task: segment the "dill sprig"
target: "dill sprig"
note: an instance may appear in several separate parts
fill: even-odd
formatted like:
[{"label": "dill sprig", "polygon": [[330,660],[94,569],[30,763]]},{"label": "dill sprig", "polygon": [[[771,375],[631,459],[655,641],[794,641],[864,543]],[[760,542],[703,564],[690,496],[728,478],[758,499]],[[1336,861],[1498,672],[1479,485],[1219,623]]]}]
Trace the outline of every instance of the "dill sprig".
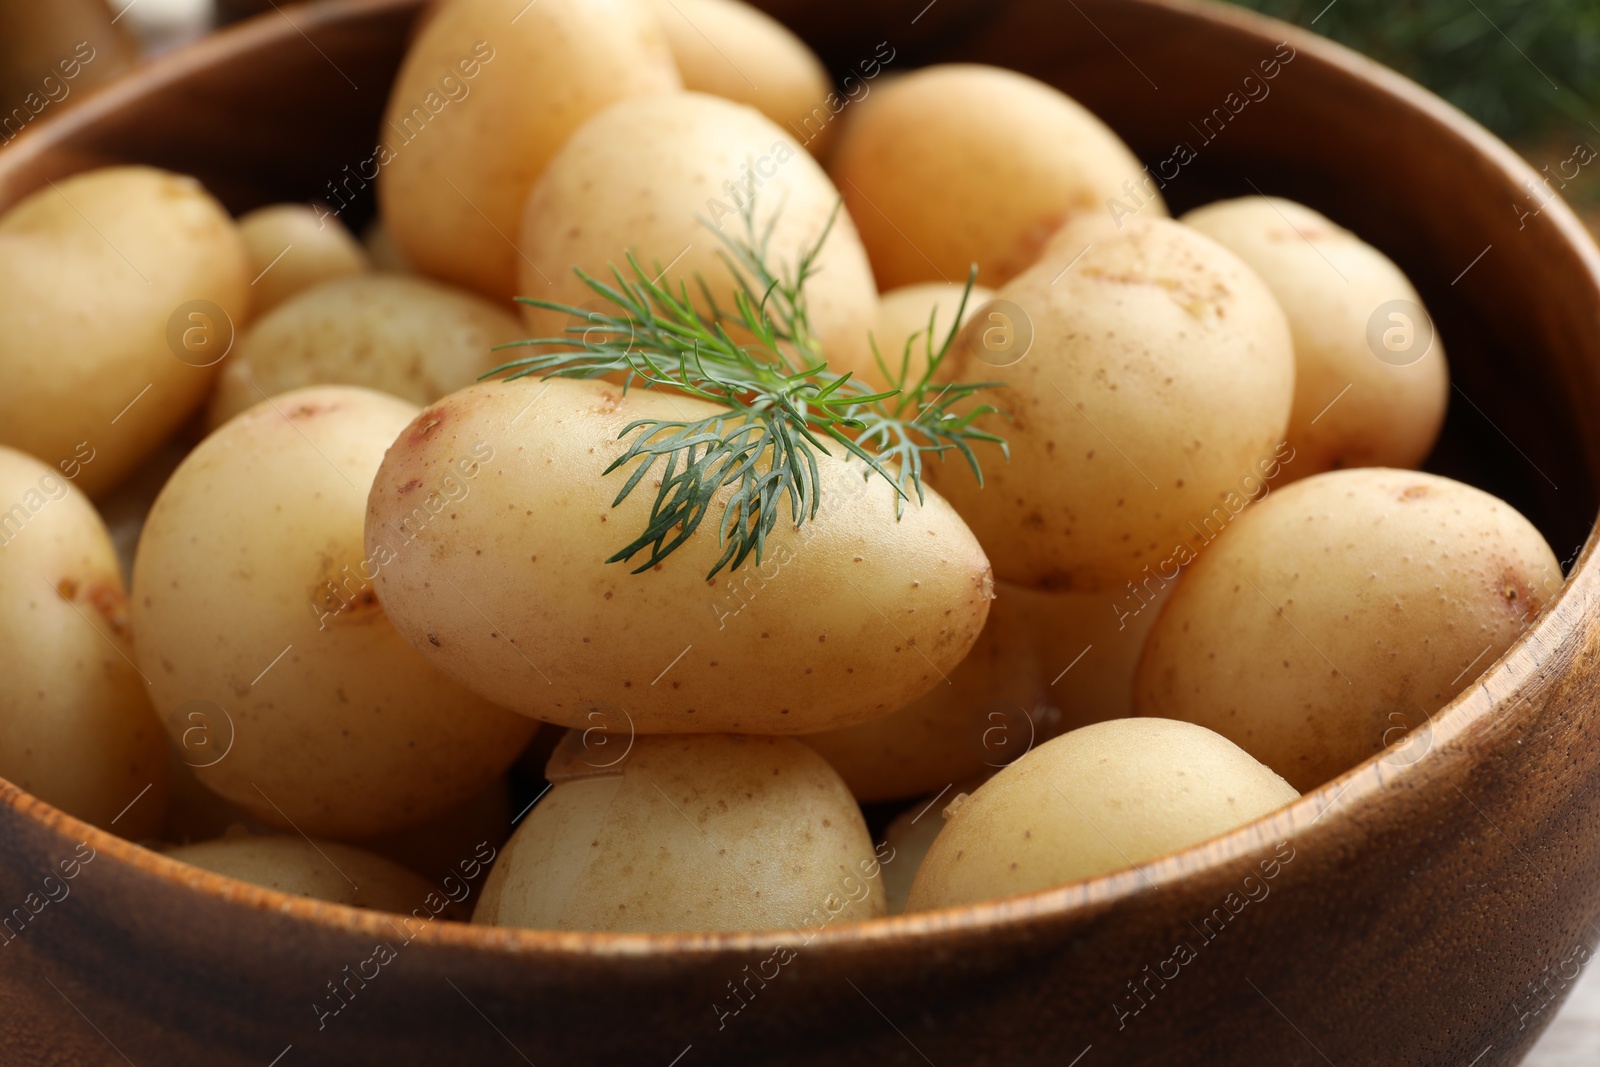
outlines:
[{"label": "dill sprig", "polygon": [[[523,297],[521,303],[566,314],[578,320],[563,337],[530,339],[499,346],[542,349],[490,372],[514,371],[507,380],[529,376],[588,379],[624,372],[624,386],[667,389],[716,404],[720,411],[696,420],[638,419],[618,435],[631,440],[625,451],[603,473],[632,467],[612,503],[618,507],[653,471],[660,480],[645,529],[606,562],[630,562],[645,554],[634,574],[651,569],[695,534],[725,487],[732,487],[714,524],[723,550],[707,576],[763,558],[766,540],[785,510],[796,528],[817,516],[821,495],[818,459],[835,445],[865,462],[864,477],[881,476],[896,489],[897,519],[913,493],[921,504],[925,460],[952,450],[965,459],[981,483],[983,474],[972,445],[983,442],[1007,449],[1003,439],[978,427],[975,421],[997,409],[970,399],[999,382],[940,383],[935,380],[953,342],[975,279],[973,270],[949,331],[936,341],[931,313],[928,330],[908,338],[896,369],[888,365],[869,336],[874,357],[892,388],[880,391],[829,367],[808,317],[805,289],[840,210],[838,205],[821,235],[791,268],[773,266],[770,245],[777,215],[758,228],[753,199],[740,207],[744,234],[732,237],[702,218],[724,244],[720,254],[737,281],[732,309],[719,306],[704,278],[695,278],[701,306],[694,305],[687,282],[664,286],[629,253],[625,269],[612,265],[609,280],[576,273],[609,307],[597,311]],[[921,337],[926,351],[921,371],[913,375],[913,347]]]}]

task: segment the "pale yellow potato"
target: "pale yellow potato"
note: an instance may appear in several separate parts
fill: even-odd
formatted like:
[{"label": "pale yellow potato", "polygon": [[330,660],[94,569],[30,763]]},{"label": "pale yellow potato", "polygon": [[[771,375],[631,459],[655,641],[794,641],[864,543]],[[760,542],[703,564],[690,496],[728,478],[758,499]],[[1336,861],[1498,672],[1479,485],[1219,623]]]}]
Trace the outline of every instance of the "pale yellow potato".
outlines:
[{"label": "pale yellow potato", "polygon": [[[528,199],[521,232],[521,293],[571,307],[611,309],[573,270],[610,282],[613,264],[627,271],[626,256],[631,252],[653,277],[664,267],[660,283],[676,292],[683,283],[704,312],[696,276],[703,278],[720,307],[731,314],[738,285],[724,258],[729,252],[721,237],[740,239],[747,236],[740,208],[753,200],[758,235],[776,218],[768,246],[768,263],[781,274],[791,277],[801,257],[817,245],[840,199],[821,167],[786,133],[754,109],[701,93],[683,93],[632,100],[612,107],[583,126],[552,161]],[[872,273],[850,217],[840,211],[804,288],[810,325],[834,371],[864,371],[874,366],[868,337],[876,323],[878,300]],[[534,337],[559,338],[578,321],[568,314],[525,306],[524,316]],[[651,160],[647,167],[617,161],[619,145],[632,157]]]},{"label": "pale yellow potato", "polygon": [[754,930],[832,925],[884,916],[885,898],[879,862],[860,812],[845,785],[820,757],[794,739],[701,734],[700,736],[637,736],[625,761],[599,772],[572,750],[558,750],[547,774],[554,785],[519,825],[490,874],[473,917],[473,923],[546,929],[648,932]]},{"label": "pale yellow potato", "polygon": [[460,879],[464,872],[462,863],[472,864],[481,849],[498,849],[510,835],[512,817],[510,784],[501,778],[459,805],[419,825],[361,842],[362,847],[435,881],[448,876]]},{"label": "pale yellow potato", "polygon": [[824,102],[834,87],[824,67],[808,46],[777,20],[742,0],[652,0],[651,5],[664,31],[686,89],[714,95],[756,108],[806,147],[814,156],[821,156],[830,139],[832,123],[818,122],[815,112],[832,117]]},{"label": "pale yellow potato", "polygon": [[1076,591],[1120,590],[1150,569],[1172,572],[1203,545],[1209,520],[1219,511],[1223,525],[1288,462],[1281,446],[1294,391],[1294,355],[1286,319],[1263,282],[1231,253],[1196,231],[1166,219],[1131,219],[1118,226],[1093,218],[1064,229],[1038,263],[998,292],[997,301],[1010,301],[1014,335],[999,368],[984,333],[991,325],[974,320],[957,339],[952,374],[957,381],[1001,379],[1008,384],[982,396],[1009,414],[979,421],[1008,440],[1011,460],[985,463],[982,489],[963,461],[936,464],[936,483],[979,537],[1001,578],[1022,584]]},{"label": "pale yellow potato", "polygon": [[250,306],[248,260],[237,226],[196,180],[144,167],[114,167],[63,179],[27,198],[0,219],[0,381],[0,443],[31,453],[54,467],[93,452],[74,481],[78,488],[95,497],[136,467],[202,403],[235,330],[243,329]]},{"label": "pale yellow potato", "polygon": [[134,840],[156,835],[167,803],[169,775],[166,746],[143,679],[132,662],[125,588],[111,540],[91,503],[60,473],[15,450],[0,447],[0,776],[79,819]]},{"label": "pale yellow potato", "polygon": [[1033,619],[1021,608],[1021,589],[997,582],[994,601],[982,633],[966,657],[928,692],[888,715],[829,732],[807,735],[801,738],[828,760],[862,803],[870,803],[930,794],[944,787],[1004,766],[1050,735],[1049,686],[1039,659]]},{"label": "pale yellow potato", "polygon": [[[494,300],[507,301],[515,294],[520,253],[515,244],[524,201],[550,159],[584,121],[618,100],[679,90],[681,83],[664,34],[645,0],[454,0],[439,9],[413,42],[390,93],[380,144],[369,168],[376,173],[382,219],[403,256],[422,273],[476,290]],[[632,170],[642,157],[629,152]]]},{"label": "pale yellow potato", "polygon": [[976,263],[981,284],[999,287],[1033,263],[1051,234],[1070,219],[1086,215],[1108,218],[1108,200],[1129,196],[1125,184],[1142,193],[1144,216],[1165,216],[1166,210],[1142,164],[1106,125],[1066,94],[1017,72],[982,65],[948,64],[924,68],[879,86],[853,113],[840,138],[830,169],[857,224],[880,284],[887,289],[925,281],[961,282]]},{"label": "pale yellow potato", "polygon": [[1290,803],[1300,794],[1279,776],[1221,735],[1186,722],[1151,718],[1111,720],[1070,732],[1038,748],[945,808],[945,824],[918,870],[906,907],[911,912],[969,904],[1058,886],[1139,864],[1218,836]]},{"label": "pale yellow potato", "polygon": [[[1289,320],[1296,356],[1296,389],[1287,438],[1298,457],[1289,473],[1292,480],[1345,467],[1417,468],[1426,459],[1442,427],[1449,396],[1449,373],[1444,349],[1414,287],[1394,263],[1375,248],[1313,210],[1287,200],[1256,196],[1212,204],[1188,213],[1179,220],[1217,240],[1251,266],[1268,285]],[[1375,348],[1369,328],[1377,331]]]},{"label": "pale yellow potato", "polygon": [[723,551],[715,531],[731,489],[723,486],[697,532],[651,570],[633,574],[650,556],[609,564],[604,561],[644,532],[655,489],[643,483],[616,509],[611,504],[629,473],[601,473],[629,444],[618,437],[637,418],[696,419],[720,409],[684,397],[593,382],[524,380],[473,385],[426,409],[390,448],[373,486],[367,520],[369,555],[396,557],[377,574],[377,590],[391,620],[427,661],[487,699],[543,720],[588,730],[599,713],[612,731],[650,733],[754,732],[776,734],[815,732],[886,714],[940,683],[978,638],[993,594],[989,566],[975,539],[941,497],[931,493],[896,522],[893,488],[881,478],[864,479],[861,461],[819,455],[820,512],[797,531],[784,517],[768,535],[764,558],[707,578]]},{"label": "pale yellow potato", "polygon": [[141,668],[152,681],[153,698],[174,744],[188,750],[201,783],[270,825],[349,841],[417,824],[481,791],[506,770],[534,730],[529,720],[488,704],[452,683],[410,649],[385,616],[370,579],[393,558],[367,556],[361,540],[365,498],[387,444],[402,430],[417,408],[369,389],[329,386],[283,394],[226,424],[191,453],[166,485],[148,516],[135,561],[132,618]]},{"label": "pale yellow potato", "polygon": [[218,874],[257,886],[337,904],[405,914],[424,906],[430,897],[439,897],[435,887],[418,875],[385,858],[351,845],[287,835],[259,836],[237,833],[219,839],[167,849],[164,854],[169,858]]},{"label": "pale yellow potato", "polygon": [[1381,469],[1328,472],[1278,490],[1237,521],[1185,574],[1147,639],[1136,682],[1135,712],[1194,721],[1228,737],[1304,791],[1319,786],[1420,727],[1498,658],[1552,598],[1563,581],[1558,561],[1538,531],[1509,505],[1478,489],[1430,474]]},{"label": "pale yellow potato", "polygon": [[[952,325],[965,325],[993,295],[993,291],[974,285],[962,306],[966,285],[962,283],[917,283],[881,295],[874,337],[877,350],[892,376],[884,376],[876,364],[864,377],[879,389],[892,388],[894,379],[903,373],[907,385],[914,385],[925,371],[932,351],[936,353],[949,335]],[[947,363],[946,371],[938,376],[942,380],[950,380]],[[953,321],[959,307],[962,315],[958,323]],[[911,344],[908,361],[907,342]]]},{"label": "pale yellow potato", "polygon": [[944,825],[942,811],[949,798],[974,791],[985,779],[979,779],[952,787],[943,794],[922,798],[895,818],[885,829],[884,848],[879,849],[888,915],[904,915],[911,887],[920,866]]},{"label": "pale yellow potato", "polygon": [[301,204],[275,204],[241,215],[238,224],[249,257],[253,316],[257,318],[294,296],[326,281],[365,272],[370,267],[364,248],[327,210]]},{"label": "pale yellow potato", "polygon": [[214,428],[266,398],[293,389],[322,384],[361,385],[422,405],[470,384],[517,354],[492,351],[494,346],[525,337],[526,328],[515,315],[473,294],[411,275],[367,274],[328,282],[296,296],[263,318],[245,333],[224,366],[206,415]]}]

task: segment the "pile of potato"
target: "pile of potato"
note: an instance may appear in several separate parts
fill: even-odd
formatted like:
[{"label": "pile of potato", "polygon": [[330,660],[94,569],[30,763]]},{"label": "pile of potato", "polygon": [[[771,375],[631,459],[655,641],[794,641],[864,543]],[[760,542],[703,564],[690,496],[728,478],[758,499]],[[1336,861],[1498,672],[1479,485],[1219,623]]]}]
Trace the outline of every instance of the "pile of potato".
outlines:
[{"label": "pile of potato", "polygon": [[[55,183],[0,218],[0,776],[75,815],[212,872],[343,903],[410,912],[446,886],[445,918],[549,929],[661,931],[816,926],[1034,891],[1126,867],[1214,837],[1275,810],[1404,738],[1491,665],[1556,593],[1563,575],[1541,533],[1506,504],[1474,488],[1419,471],[1441,428],[1449,390],[1444,348],[1427,323],[1381,317],[1421,298],[1383,254],[1306,206],[1260,196],[1210,205],[1173,221],[1138,160],[1098,118],[1057,90],[1011,71],[962,64],[898,71],[887,43],[836,90],[814,56],[782,26],[736,0],[449,0],[430,8],[395,83],[375,154],[380,224],[358,242],[330,204],[268,206],[235,220],[195,180],[142,167],[109,167]],[[821,510],[801,526],[783,518],[759,558],[707,577],[722,549],[712,522],[643,574],[606,559],[643,527],[649,494],[616,500],[630,423],[715,412],[707,401],[608,380],[505,380],[495,345],[583,329],[581,317],[511,303],[514,294],[594,309],[578,270],[602,276],[628,256],[727,306],[738,284],[718,239],[752,203],[774,265],[793,266],[842,203],[806,293],[817,342],[832,367],[886,385],[874,351],[921,360],[954,323],[969,268],[978,282],[941,376],[995,382],[984,425],[1009,443],[981,454],[982,484],[962,462],[934,463],[932,489],[898,516],[894,488],[838,448],[820,459]],[[1131,218],[1111,207],[1132,184],[1149,191]]]}]

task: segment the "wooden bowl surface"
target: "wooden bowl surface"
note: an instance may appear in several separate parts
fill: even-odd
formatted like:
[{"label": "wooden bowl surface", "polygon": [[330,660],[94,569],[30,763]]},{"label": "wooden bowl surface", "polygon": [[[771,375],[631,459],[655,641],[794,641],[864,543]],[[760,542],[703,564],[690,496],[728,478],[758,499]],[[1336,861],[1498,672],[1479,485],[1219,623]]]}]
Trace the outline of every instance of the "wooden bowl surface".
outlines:
[{"label": "wooden bowl surface", "polygon": [[[955,58],[1007,65],[1058,84],[1106,118],[1153,167],[1185,142],[1195,153],[1164,191],[1175,212],[1219,196],[1262,191],[1308,202],[1392,255],[1419,285],[1449,349],[1457,388],[1435,468],[1495,491],[1531,516],[1562,555],[1584,548],[1556,605],[1410,748],[1386,753],[1256,825],[1132,870],[1004,902],[826,930],[714,936],[577,935],[420,923],[283,896],[198,872],[99,832],[0,782],[0,1060],[9,1064],[682,1064],[1371,1064],[1511,1064],[1530,1046],[1597,937],[1600,835],[1595,693],[1598,578],[1589,547],[1600,477],[1600,254],[1562,203],[1520,219],[1535,172],[1468,119],[1396,75],[1306,33],[1229,8],[1158,0],[941,0],[922,9],[768,0],[841,70],[889,41],[895,70]],[[237,212],[273,200],[314,198],[367,156],[418,0],[356,0],[340,5],[289,6],[157,63],[32,129],[0,153],[0,209],[56,178],[108,163],[145,162],[197,174]],[[1205,125],[1280,44],[1293,52],[1264,98]],[[36,908],[45,874],[92,848],[66,899]]]}]

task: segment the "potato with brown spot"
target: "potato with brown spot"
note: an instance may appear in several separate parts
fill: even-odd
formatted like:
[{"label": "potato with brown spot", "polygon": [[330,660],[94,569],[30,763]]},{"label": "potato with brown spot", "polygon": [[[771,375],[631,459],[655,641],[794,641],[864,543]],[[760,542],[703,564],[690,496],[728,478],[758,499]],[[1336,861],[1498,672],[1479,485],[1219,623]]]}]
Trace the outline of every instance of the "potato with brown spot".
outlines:
[{"label": "potato with brown spot", "polygon": [[256,319],[294,296],[327,281],[366,272],[369,268],[368,256],[360,243],[325,207],[302,204],[272,204],[248,213],[239,219],[240,233],[249,256],[253,312]]},{"label": "potato with brown spot", "polygon": [[1100,119],[1059,90],[1014,71],[970,63],[929,66],[881,85],[851,113],[829,169],[857,223],[880,284],[888,289],[919,282],[961,282],[976,263],[982,285],[1001,286],[1034,262],[1052,233],[1073,218],[1090,215],[1105,218],[1109,198],[1125,198],[1124,182],[1140,183],[1148,189],[1147,215],[1166,215],[1165,207],[1138,159]]},{"label": "potato with brown spot", "polygon": [[[178,468],[150,511],[135,561],[132,618],[139,660],[174,744],[184,745],[194,701],[209,702],[212,736],[233,740],[227,754],[195,769],[203,784],[269,825],[344,840],[365,838],[422,822],[480,792],[504,772],[534,731],[532,722],[484,701],[447,679],[411,649],[386,617],[371,579],[403,558],[427,554],[444,518],[415,542],[372,555],[363,548],[361,515],[385,447],[404,429],[417,408],[369,389],[329,386],[292,392],[253,408],[208,437]],[[478,490],[469,474],[438,467],[424,475],[430,492],[416,495],[441,507]]]},{"label": "potato with brown spot", "polygon": [[546,775],[554,785],[519,825],[488,878],[472,922],[543,929],[630,932],[730,931],[829,926],[884,916],[885,897],[879,861],[860,811],[841,780],[817,754],[793,739],[720,735],[636,738],[625,759],[582,742],[583,734],[574,730],[553,757]]},{"label": "potato with brown spot", "polygon": [[957,381],[1002,379],[1007,385],[982,396],[1010,417],[990,416],[980,424],[1009,441],[1010,462],[985,463],[983,488],[961,462],[935,465],[935,482],[979,537],[1003,580],[1074,591],[1121,590],[1148,568],[1179,567],[1204,545],[1208,520],[1221,508],[1224,523],[1293,457],[1281,447],[1294,395],[1294,354],[1287,321],[1264,283],[1237,257],[1203,235],[1170,220],[1137,218],[1116,226],[1099,218],[1075,224],[1059,233],[1038,263],[996,293],[1017,308],[1033,339],[1019,360],[998,368],[985,361],[985,323],[970,322],[954,345],[952,375]]},{"label": "potato with brown spot", "polygon": [[383,222],[403,258],[421,273],[475,290],[501,302],[516,296],[519,255],[514,243],[525,199],[551,158],[585,121],[621,99],[677,91],[682,85],[663,31],[643,0],[451,0],[420,29],[392,86],[380,136],[378,195]]},{"label": "potato with brown spot", "polygon": [[382,274],[369,274],[326,282],[296,296],[254,324],[225,363],[207,414],[213,428],[267,398],[292,389],[328,384],[361,385],[422,405],[470,384],[515,356],[492,348],[526,336],[526,329],[515,315],[473,294],[418,277]]},{"label": "potato with brown spot", "polygon": [[1278,490],[1242,517],[1188,569],[1149,636],[1136,678],[1135,711],[1199,723],[1228,737],[1303,790],[1313,789],[1401,739],[1463,691],[1509,647],[1552,598],[1563,580],[1559,564],[1540,533],[1509,505],[1477,489],[1434,475],[1381,468],[1328,472]]},{"label": "potato with brown spot", "polygon": [[945,824],[920,865],[907,902],[907,912],[953,907],[1054,887],[1129,867],[1206,841],[1288,804],[1300,795],[1291,785],[1227,739],[1191,723],[1152,718],[1114,720],[1085,727],[1046,743],[945,808]]},{"label": "potato with brown spot", "polygon": [[[1315,211],[1290,201],[1256,196],[1212,204],[1186,214],[1181,221],[1220,242],[1251,266],[1269,286],[1289,320],[1296,356],[1296,390],[1287,439],[1298,456],[1288,475],[1293,480],[1345,467],[1420,467],[1442,428],[1450,390],[1445,350],[1425,314],[1388,305],[1403,300],[1420,309],[1422,300],[1400,269],[1378,250]],[[1378,333],[1376,350],[1368,330],[1376,315]]]},{"label": "potato with brown spot", "polygon": [[237,227],[222,206],[196,180],[145,167],[111,167],[63,179],[26,198],[0,218],[0,439],[55,466],[78,460],[74,486],[96,498],[136,468],[204,402],[232,333],[245,327],[251,308],[247,253]]},{"label": "potato with brown spot", "polygon": [[[401,551],[375,578],[379,594],[397,628],[430,663],[488,699],[546,721],[587,729],[593,706],[625,710],[640,732],[816,732],[886,714],[942,682],[978,638],[993,595],[988,560],[953,510],[933,492],[896,521],[894,489],[881,477],[865,478],[862,463],[819,454],[819,513],[797,529],[785,513],[767,539],[764,556],[706,579],[724,552],[716,531],[732,487],[719,489],[704,522],[690,538],[645,573],[630,573],[650,558],[605,562],[645,530],[656,491],[648,478],[614,509],[613,501],[631,471],[602,472],[630,443],[619,436],[635,419],[696,419],[718,410],[708,403],[651,390],[622,391],[603,382],[486,382],[451,395],[422,413],[389,451],[373,486],[366,525],[370,553],[416,538],[423,551]],[[469,495],[434,516],[417,493],[400,491],[416,478],[429,485],[461,464],[482,464]]]},{"label": "potato with brown spot", "polygon": [[156,835],[167,805],[169,777],[165,739],[149,699],[147,685],[133,664],[123,581],[112,542],[92,505],[62,474],[15,450],[0,447],[0,776],[75,817],[135,840]]}]

